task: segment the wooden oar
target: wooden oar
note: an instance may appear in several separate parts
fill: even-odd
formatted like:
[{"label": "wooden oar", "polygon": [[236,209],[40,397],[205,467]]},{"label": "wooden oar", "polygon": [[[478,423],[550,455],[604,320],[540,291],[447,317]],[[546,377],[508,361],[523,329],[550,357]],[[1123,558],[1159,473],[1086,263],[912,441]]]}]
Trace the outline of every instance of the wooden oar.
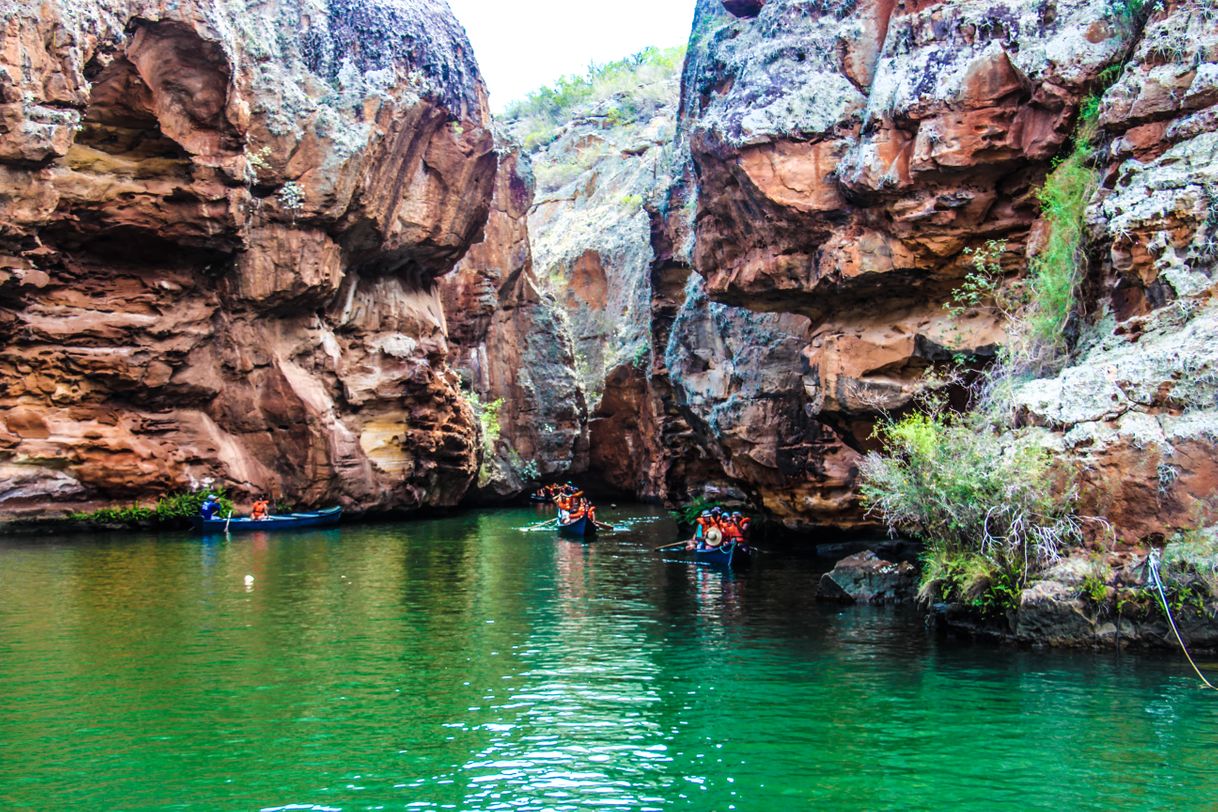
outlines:
[{"label": "wooden oar", "polygon": [[228,516],[226,519],[225,530],[226,535],[229,531],[229,526],[231,522],[232,514],[232,510],[230,509]]},{"label": "wooden oar", "polygon": [[555,517],[540,523],[523,528],[524,531],[528,532],[545,528],[548,525],[558,521],[558,516]]},{"label": "wooden oar", "polygon": [[684,547],[688,542],[688,540],[683,540],[678,542],[659,546],[653,549],[657,551],[676,548],[677,547]]},{"label": "wooden oar", "polygon": [[599,529],[611,531],[615,531],[617,529],[612,525],[594,520],[593,524]]}]

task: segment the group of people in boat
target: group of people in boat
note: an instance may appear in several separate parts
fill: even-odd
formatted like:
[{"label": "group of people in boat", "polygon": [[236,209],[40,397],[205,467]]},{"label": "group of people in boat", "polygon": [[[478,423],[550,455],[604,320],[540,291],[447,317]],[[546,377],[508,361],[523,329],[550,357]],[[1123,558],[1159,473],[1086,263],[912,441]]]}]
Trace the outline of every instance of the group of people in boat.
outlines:
[{"label": "group of people in boat", "polygon": [[686,543],[686,550],[709,550],[732,544],[747,545],[751,523],[751,518],[739,511],[729,511],[717,506],[701,512],[695,523],[694,537]]},{"label": "group of people in boat", "polygon": [[536,497],[547,499],[557,505],[559,522],[564,525],[572,523],[587,517],[593,524],[597,524],[596,511],[596,506],[588,499],[583,490],[570,481],[564,484],[553,484],[544,486],[536,492]]}]

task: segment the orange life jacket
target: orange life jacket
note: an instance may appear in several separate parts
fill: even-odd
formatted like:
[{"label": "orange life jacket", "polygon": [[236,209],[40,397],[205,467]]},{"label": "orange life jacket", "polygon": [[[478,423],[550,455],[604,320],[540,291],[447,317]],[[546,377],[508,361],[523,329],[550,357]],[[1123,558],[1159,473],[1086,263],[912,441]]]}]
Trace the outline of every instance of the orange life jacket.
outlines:
[{"label": "orange life jacket", "polygon": [[251,517],[253,519],[262,519],[266,518],[269,503],[265,500],[259,500],[254,502],[252,506]]}]

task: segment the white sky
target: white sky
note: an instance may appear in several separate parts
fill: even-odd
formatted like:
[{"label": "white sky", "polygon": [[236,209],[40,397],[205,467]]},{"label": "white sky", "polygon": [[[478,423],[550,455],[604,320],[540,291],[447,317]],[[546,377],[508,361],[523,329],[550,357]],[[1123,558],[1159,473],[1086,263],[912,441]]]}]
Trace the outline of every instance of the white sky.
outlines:
[{"label": "white sky", "polygon": [[500,113],[508,103],[568,73],[582,73],[590,62],[603,63],[625,57],[648,46],[669,47],[686,44],[691,29],[695,0],[448,0],[467,32],[491,96],[492,109]]}]

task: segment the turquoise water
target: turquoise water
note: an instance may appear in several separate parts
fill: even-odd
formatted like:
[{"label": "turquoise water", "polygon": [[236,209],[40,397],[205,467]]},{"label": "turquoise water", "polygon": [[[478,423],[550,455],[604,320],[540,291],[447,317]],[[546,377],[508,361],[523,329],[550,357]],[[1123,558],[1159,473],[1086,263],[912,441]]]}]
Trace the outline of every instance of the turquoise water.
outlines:
[{"label": "turquoise water", "polygon": [[1201,692],[1177,658],[1032,652],[937,641],[910,612],[823,606],[814,602],[815,566],[810,560],[775,555],[736,578],[650,552],[676,532],[662,514],[642,509],[615,513],[626,529],[588,545],[516,529],[545,516],[530,510],[480,512],[447,519],[201,542],[187,535],[0,541],[0,809],[284,809],[638,810],[935,809],[1218,809],[1218,698]]}]

